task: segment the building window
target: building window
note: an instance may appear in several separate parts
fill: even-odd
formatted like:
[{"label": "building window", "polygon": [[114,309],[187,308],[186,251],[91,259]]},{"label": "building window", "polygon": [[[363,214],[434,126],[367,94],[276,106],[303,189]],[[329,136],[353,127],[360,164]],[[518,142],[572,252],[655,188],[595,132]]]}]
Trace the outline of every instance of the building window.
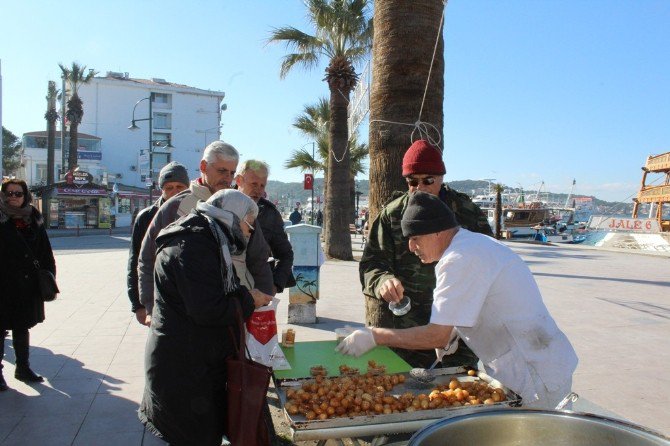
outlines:
[{"label": "building window", "polygon": [[47,164],[36,164],[35,180],[32,182],[36,184],[41,183],[42,183],[46,184],[47,178],[47,174],[48,170],[47,168]]},{"label": "building window", "polygon": [[153,127],[156,129],[171,129],[171,113],[154,113],[153,120]]},{"label": "building window", "polygon": [[170,109],[172,101],[172,95],[164,93],[153,93],[153,105],[155,108]]},{"label": "building window", "polygon": [[155,148],[163,148],[171,144],[172,140],[171,137],[171,133],[163,132],[154,132],[152,140],[153,140]]}]

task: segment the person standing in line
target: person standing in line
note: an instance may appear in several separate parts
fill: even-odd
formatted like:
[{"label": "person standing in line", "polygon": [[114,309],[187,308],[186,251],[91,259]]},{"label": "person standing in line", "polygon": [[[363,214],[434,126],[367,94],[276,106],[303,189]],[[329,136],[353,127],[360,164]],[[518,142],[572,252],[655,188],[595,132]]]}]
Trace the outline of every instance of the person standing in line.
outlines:
[{"label": "person standing in line", "polygon": [[571,392],[572,377],[578,362],[577,356],[567,337],[559,328],[547,309],[531,272],[523,260],[507,246],[491,237],[460,228],[453,212],[436,196],[422,192],[416,192],[410,197],[401,221],[402,234],[408,239],[409,249],[425,265],[435,265],[436,284],[429,322],[425,325],[402,329],[373,327],[356,330],[341,342],[336,349],[343,353],[359,356],[379,345],[398,347],[406,349],[449,349],[454,333],[480,358],[487,373],[522,397],[522,406],[531,408],[552,409]]},{"label": "person standing in line", "polygon": [[266,163],[256,160],[248,160],[243,162],[236,178],[237,189],[254,200],[259,209],[257,224],[261,226],[264,237],[271,250],[271,255],[274,260],[271,264],[275,293],[281,293],[284,289],[296,285],[292,272],[294,253],[285,231],[283,219],[280,213],[274,205],[264,197],[269,174],[269,167]]},{"label": "person standing in line", "polygon": [[[198,201],[205,201],[210,198],[212,194],[218,191],[231,188],[239,160],[239,153],[233,146],[222,141],[214,141],[205,148],[200,165],[200,177],[190,182],[189,190],[179,193],[165,203],[157,212],[150,224],[141,246],[138,262],[139,294],[140,303],[145,306],[148,317],[150,317],[154,298],[154,266],[156,255],[156,237],[161,230],[179,218],[186,215],[195,208]],[[266,294],[273,295],[273,277],[268,261],[270,250],[262,234],[262,229],[258,228],[251,236],[243,259],[239,259],[253,278],[254,287]]]},{"label": "person standing in line", "polygon": [[0,332],[2,336],[0,344],[0,391],[7,390],[8,386],[2,374],[2,360],[4,356],[4,340],[7,330],[12,330],[13,345],[16,358],[15,379],[29,383],[42,382],[43,378],[31,370],[29,360],[29,329],[45,320],[45,310],[38,283],[38,269],[45,269],[56,275],[56,266],[52,250],[41,213],[31,205],[32,197],[24,180],[10,179],[3,181],[0,191],[0,264]]},{"label": "person standing in line", "polygon": [[[418,191],[429,193],[437,197],[453,211],[459,224],[468,230],[494,236],[485,214],[471,200],[469,196],[449,188],[443,181],[446,169],[441,152],[427,141],[420,139],[411,145],[403,157],[402,174],[408,184],[408,191],[395,193],[394,197],[368,225],[369,231],[363,254],[359,266],[359,271],[366,307],[366,324],[385,328],[408,328],[427,324],[430,317],[435,281],[435,272],[432,265],[424,264],[409,251],[407,238],[403,236],[400,223],[411,195]],[[463,366],[475,367],[478,359],[465,344],[459,343],[456,351],[443,357],[444,367]],[[395,348],[395,352],[414,367],[429,367],[435,360],[435,352],[431,350],[410,350]],[[400,301],[406,295],[411,301],[411,310],[403,316],[395,316],[388,308],[388,303]]]},{"label": "person standing in line", "polygon": [[220,446],[226,431],[227,405],[226,391],[227,375],[226,359],[232,356],[239,331],[237,313],[240,308],[243,319],[247,320],[254,310],[269,303],[273,297],[256,289],[249,289],[241,285],[230,258],[243,253],[255,227],[258,209],[253,200],[237,190],[220,190],[204,202],[199,202],[193,211],[162,230],[157,238],[156,273],[156,299],[145,354],[145,389],[139,412],[140,421],[152,432],[170,444],[179,445]]},{"label": "person standing in line", "polygon": [[188,173],[185,166],[175,162],[171,162],[162,168],[159,174],[159,187],[162,192],[160,197],[150,206],[138,212],[134,221],[131,238],[131,243],[128,262],[127,281],[127,286],[128,296],[131,303],[131,310],[136,316],[137,321],[144,325],[148,325],[150,320],[147,316],[146,308],[140,302],[139,297],[137,265],[138,267],[138,257],[142,242],[151,221],[154,217],[158,210],[168,199],[189,188],[189,180]]}]

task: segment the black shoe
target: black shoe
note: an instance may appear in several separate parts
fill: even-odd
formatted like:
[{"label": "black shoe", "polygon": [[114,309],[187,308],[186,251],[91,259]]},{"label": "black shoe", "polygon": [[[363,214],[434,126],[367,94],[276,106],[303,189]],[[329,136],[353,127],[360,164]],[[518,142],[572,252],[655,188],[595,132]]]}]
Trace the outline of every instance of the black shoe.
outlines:
[{"label": "black shoe", "polygon": [[4,391],[8,390],[8,388],[7,384],[2,375],[1,373],[0,375],[0,391]]},{"label": "black shoe", "polygon": [[43,382],[44,378],[36,374],[28,367],[17,367],[15,371],[15,378],[20,381],[28,383],[31,382]]}]

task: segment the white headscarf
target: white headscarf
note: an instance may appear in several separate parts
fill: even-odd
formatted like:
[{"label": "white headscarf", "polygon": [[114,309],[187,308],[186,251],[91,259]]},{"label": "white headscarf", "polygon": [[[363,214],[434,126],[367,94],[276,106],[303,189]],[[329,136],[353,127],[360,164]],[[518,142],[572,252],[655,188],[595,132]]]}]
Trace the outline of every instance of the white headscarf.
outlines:
[{"label": "white headscarf", "polygon": [[[246,249],[247,241],[241,230],[240,225],[247,215],[255,219],[258,214],[258,207],[253,200],[239,191],[232,189],[225,189],[215,193],[205,202],[199,201],[195,208],[203,214],[208,221],[213,234],[217,240],[220,247],[222,264],[221,268],[225,292],[236,290],[237,286],[234,280],[234,272],[232,266],[231,250],[229,242],[233,242],[233,255],[239,255]],[[222,224],[227,229],[228,235],[221,229]]]}]

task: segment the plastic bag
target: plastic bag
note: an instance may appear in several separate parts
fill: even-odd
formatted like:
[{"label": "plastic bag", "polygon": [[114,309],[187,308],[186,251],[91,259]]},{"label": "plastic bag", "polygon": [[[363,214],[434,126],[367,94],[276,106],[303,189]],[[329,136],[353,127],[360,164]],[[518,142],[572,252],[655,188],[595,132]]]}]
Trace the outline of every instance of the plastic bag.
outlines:
[{"label": "plastic bag", "polygon": [[276,370],[285,370],[291,368],[280,347],[278,341],[276,317],[276,310],[280,300],[274,297],[270,305],[256,309],[246,323],[247,339],[247,347],[252,360],[273,368]]}]

